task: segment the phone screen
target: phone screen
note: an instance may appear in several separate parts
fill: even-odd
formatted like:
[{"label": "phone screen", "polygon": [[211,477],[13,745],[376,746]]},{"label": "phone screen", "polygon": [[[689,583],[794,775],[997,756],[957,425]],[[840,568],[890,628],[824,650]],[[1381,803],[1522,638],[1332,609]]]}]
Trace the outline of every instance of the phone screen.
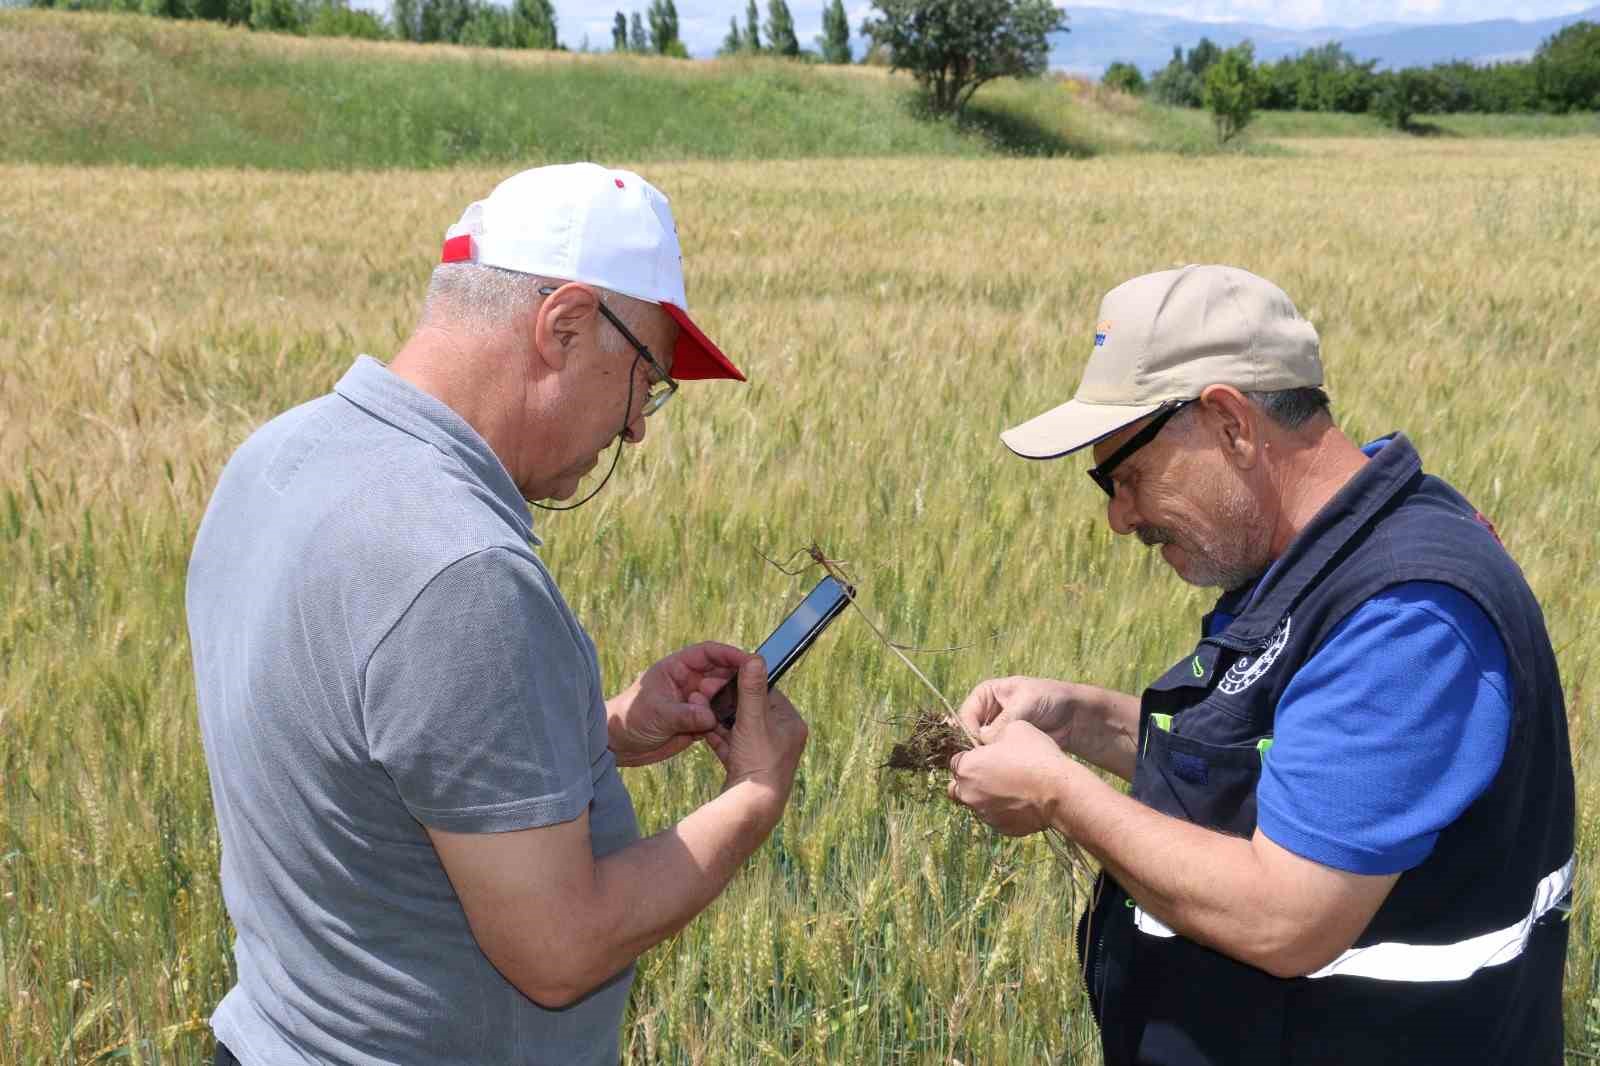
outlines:
[{"label": "phone screen", "polygon": [[769,684],[774,683],[820,631],[822,625],[842,607],[847,597],[843,588],[833,577],[829,576],[822,580],[762,644],[756,651],[768,665]]},{"label": "phone screen", "polygon": [[[829,575],[817,584],[800,604],[787,616],[757,650],[767,666],[769,687],[775,684],[804,653],[833,618],[837,617],[847,603],[851,590]],[[737,685],[731,681],[712,697],[711,706],[721,723],[731,729],[736,717]]]}]

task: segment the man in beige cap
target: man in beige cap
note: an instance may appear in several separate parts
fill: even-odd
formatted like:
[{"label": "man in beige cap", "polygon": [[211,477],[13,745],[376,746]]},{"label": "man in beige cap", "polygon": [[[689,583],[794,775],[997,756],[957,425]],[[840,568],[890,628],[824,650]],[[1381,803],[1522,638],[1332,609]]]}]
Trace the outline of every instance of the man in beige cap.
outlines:
[{"label": "man in beige cap", "polygon": [[[1109,1066],[1124,1064],[1562,1062],[1561,986],[1573,868],[1573,780],[1560,678],[1538,604],[1486,519],[1443,481],[1425,474],[1411,442],[1399,434],[1357,447],[1329,416],[1316,333],[1277,286],[1236,267],[1190,266],[1135,278],[1107,294],[1076,398],[1001,435],[1018,456],[1048,460],[1090,447],[1112,528],[1154,547],[1184,581],[1222,590],[1196,645],[1137,697],[1077,683],[1014,676],[978,684],[959,712],[982,744],[953,758],[950,796],[1008,835],[1053,829],[1080,843],[1104,865],[1094,905],[1079,924],[1078,953]],[[1068,756],[1081,758],[1132,782],[1126,795]]]}]

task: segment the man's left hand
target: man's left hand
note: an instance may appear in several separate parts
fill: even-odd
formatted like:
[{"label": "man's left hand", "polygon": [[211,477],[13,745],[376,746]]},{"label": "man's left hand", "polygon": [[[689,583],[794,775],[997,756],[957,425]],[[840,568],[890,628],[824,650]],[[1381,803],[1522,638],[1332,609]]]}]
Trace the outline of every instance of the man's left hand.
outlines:
[{"label": "man's left hand", "polygon": [[751,654],[729,645],[706,641],[673,653],[652,665],[627,689],[607,701],[609,746],[621,766],[642,766],[662,761],[680,752],[714,730],[718,723],[709,705],[710,696],[736,675],[740,666]]},{"label": "man's left hand", "polygon": [[1008,836],[1030,835],[1050,826],[1066,783],[1078,766],[1047,735],[1026,721],[1011,721],[992,740],[976,748],[957,753],[950,761],[952,778],[947,790],[951,800],[969,807],[981,820]]}]

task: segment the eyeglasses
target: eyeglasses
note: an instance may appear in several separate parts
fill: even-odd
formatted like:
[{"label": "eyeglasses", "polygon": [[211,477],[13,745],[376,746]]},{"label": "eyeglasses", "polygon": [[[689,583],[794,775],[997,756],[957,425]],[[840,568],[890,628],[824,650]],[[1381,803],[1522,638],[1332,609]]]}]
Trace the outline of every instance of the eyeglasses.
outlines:
[{"label": "eyeglasses", "polygon": [[[678,389],[678,382],[672,378],[644,344],[640,342],[615,314],[601,300],[597,304],[599,311],[636,351],[636,359],[643,359],[646,364],[648,381],[646,396],[641,412],[644,417],[648,417],[661,409]],[[555,286],[546,286],[537,290],[541,296],[549,296],[557,290]]]},{"label": "eyeglasses", "polygon": [[1110,497],[1114,498],[1116,486],[1110,475],[1114,469],[1138,450],[1152,441],[1170,419],[1193,400],[1174,400],[1163,403],[1157,410],[1149,423],[1105,460],[1087,471],[1090,478]]}]

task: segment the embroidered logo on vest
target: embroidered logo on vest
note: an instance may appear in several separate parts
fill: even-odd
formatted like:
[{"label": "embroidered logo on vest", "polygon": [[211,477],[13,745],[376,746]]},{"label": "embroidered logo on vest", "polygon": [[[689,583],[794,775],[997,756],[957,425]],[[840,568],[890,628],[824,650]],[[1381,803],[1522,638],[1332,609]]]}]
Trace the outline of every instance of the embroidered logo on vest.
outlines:
[{"label": "embroidered logo on vest", "polygon": [[1217,687],[1223,692],[1230,695],[1244,691],[1263,676],[1286,646],[1291,628],[1291,619],[1286,616],[1280,625],[1274,632],[1267,645],[1253,658],[1249,656],[1242,657],[1231,666]]}]

